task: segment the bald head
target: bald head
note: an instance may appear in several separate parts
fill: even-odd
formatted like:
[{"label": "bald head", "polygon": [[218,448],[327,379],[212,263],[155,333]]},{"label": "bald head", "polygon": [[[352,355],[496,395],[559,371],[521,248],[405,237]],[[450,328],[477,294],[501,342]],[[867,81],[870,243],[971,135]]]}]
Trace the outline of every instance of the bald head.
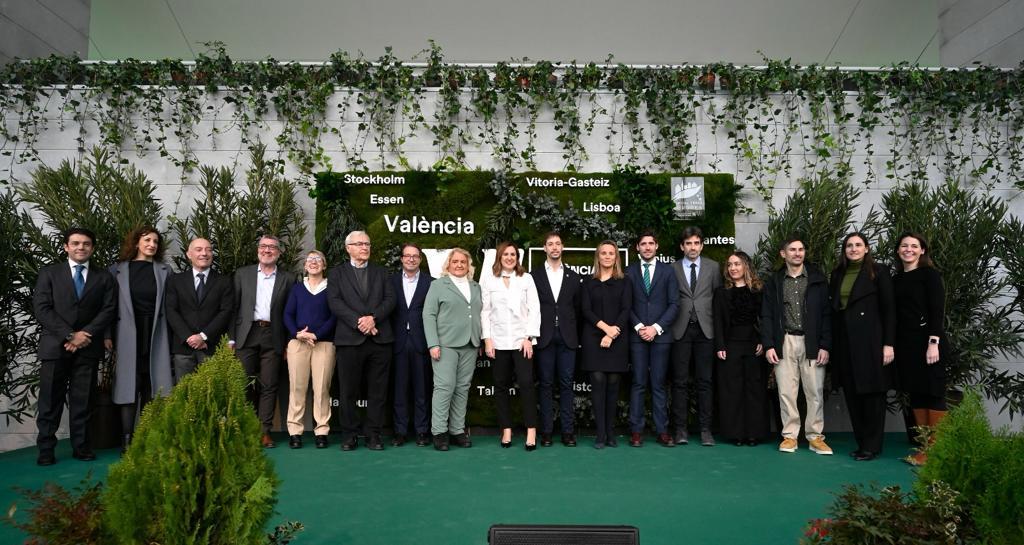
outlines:
[{"label": "bald head", "polygon": [[213,250],[211,242],[204,238],[194,238],[189,244],[187,249],[186,256],[189,260],[193,268],[200,271],[205,271],[211,266],[213,258]]}]

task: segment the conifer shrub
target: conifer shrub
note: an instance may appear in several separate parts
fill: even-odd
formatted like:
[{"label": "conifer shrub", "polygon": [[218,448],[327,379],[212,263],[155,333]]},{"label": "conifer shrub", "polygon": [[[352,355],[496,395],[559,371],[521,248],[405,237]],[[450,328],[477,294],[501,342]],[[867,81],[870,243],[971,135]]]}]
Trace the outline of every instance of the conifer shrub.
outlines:
[{"label": "conifer shrub", "polygon": [[278,480],[258,441],[260,430],[259,423],[245,397],[246,376],[233,352],[223,342],[215,354],[172,390],[168,397],[155,400],[147,406],[130,447],[122,460],[111,467],[103,499],[106,523],[118,544],[157,543],[182,545],[201,544],[254,544],[267,542],[264,528],[273,511]]}]

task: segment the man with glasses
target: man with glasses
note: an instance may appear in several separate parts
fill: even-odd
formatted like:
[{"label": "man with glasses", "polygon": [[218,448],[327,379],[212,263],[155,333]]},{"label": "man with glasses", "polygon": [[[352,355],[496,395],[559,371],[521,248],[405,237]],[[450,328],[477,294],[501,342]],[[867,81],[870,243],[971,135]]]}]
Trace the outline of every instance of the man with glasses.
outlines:
[{"label": "man with glasses", "polygon": [[283,312],[290,291],[296,280],[295,274],[277,267],[277,262],[281,254],[279,238],[269,235],[262,235],[258,240],[257,249],[258,264],[240,268],[234,274],[234,291],[237,297],[237,304],[234,327],[229,344],[234,347],[246,373],[253,380],[247,392],[250,401],[256,408],[262,427],[261,445],[266,448],[274,448],[275,444],[270,435],[276,404],[282,357],[289,337],[284,323]]},{"label": "man with glasses", "polygon": [[367,447],[372,450],[384,450],[381,434],[386,408],[387,390],[394,337],[389,318],[395,306],[396,296],[383,268],[369,262],[371,247],[369,236],[364,231],[352,231],[344,240],[350,260],[331,269],[328,279],[328,299],[330,308],[337,318],[335,335],[336,355],[336,374],[341,385],[340,403],[342,436],[341,450],[350,451],[357,448],[360,423],[356,412],[362,380],[365,374],[367,385]]},{"label": "man with glasses", "polygon": [[425,298],[432,280],[429,274],[421,274],[422,253],[418,245],[407,241],[401,248],[401,271],[392,275],[390,281],[396,297],[395,311],[390,318],[394,334],[393,354],[394,358],[394,433],[392,445],[398,447],[404,444],[409,430],[410,394],[417,446],[428,446],[431,440],[427,390],[431,383],[431,363],[423,327],[423,310]]}]

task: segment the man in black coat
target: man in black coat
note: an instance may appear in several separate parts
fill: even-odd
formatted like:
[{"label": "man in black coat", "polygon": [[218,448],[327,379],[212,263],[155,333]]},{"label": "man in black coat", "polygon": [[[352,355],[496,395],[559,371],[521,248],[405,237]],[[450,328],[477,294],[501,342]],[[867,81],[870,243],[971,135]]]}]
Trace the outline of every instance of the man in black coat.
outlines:
[{"label": "man in black coat", "polygon": [[354,231],[346,237],[345,242],[350,261],[337,266],[330,271],[328,282],[328,303],[337,320],[335,336],[336,354],[336,375],[341,385],[340,402],[343,452],[357,449],[357,439],[360,429],[356,408],[363,376],[367,376],[367,447],[373,450],[384,450],[381,435],[386,409],[388,378],[390,370],[394,337],[389,318],[395,306],[395,293],[384,269],[369,262],[371,241],[364,231]]},{"label": "man in black coat", "polygon": [[544,249],[546,256],[543,266],[531,271],[539,298],[541,319],[540,334],[535,347],[540,386],[541,446],[552,446],[553,420],[553,387],[556,377],[558,382],[562,445],[573,447],[577,444],[574,432],[574,381],[576,353],[579,346],[578,329],[582,283],[582,277],[562,264],[563,241],[557,231],[545,235]]},{"label": "man in black coat", "polygon": [[231,323],[234,300],[234,292],[231,279],[217,273],[211,269],[213,258],[213,249],[210,241],[204,238],[195,238],[189,244],[186,253],[192,268],[173,275],[169,280],[165,298],[165,311],[171,335],[170,344],[173,363],[175,385],[186,375],[192,372],[213,353]]},{"label": "man in black coat", "polygon": [[404,243],[401,249],[402,270],[391,276],[390,281],[396,297],[395,311],[390,318],[394,335],[393,355],[394,359],[394,436],[391,444],[397,447],[405,443],[409,425],[409,414],[410,396],[412,401],[413,422],[417,446],[428,446],[431,441],[428,393],[432,384],[432,368],[423,326],[423,308],[427,292],[433,279],[421,271],[422,254],[419,246],[413,243]]},{"label": "man in black coat", "polygon": [[786,263],[780,270],[766,278],[763,295],[761,330],[766,359],[774,366],[779,393],[783,430],[779,451],[791,453],[797,451],[800,420],[797,399],[802,382],[807,404],[807,416],[805,420],[805,434],[811,451],[823,455],[832,455],[832,450],[823,439],[823,393],[825,370],[831,348],[831,311],[827,278],[819,269],[810,264],[804,264],[805,245],[799,237],[791,237],[782,244],[780,253]]},{"label": "man in black coat", "polygon": [[90,266],[96,237],[89,229],[71,228],[64,234],[64,247],[69,259],[45,267],[40,271],[33,295],[34,312],[40,328],[39,357],[41,361],[37,424],[38,465],[53,465],[56,461],[54,451],[57,441],[56,437],[66,397],[69,411],[69,426],[74,458],[87,461],[96,459],[88,440],[87,427],[91,411],[91,393],[95,386],[98,360],[104,356],[103,335],[116,316],[116,281],[106,269]]}]

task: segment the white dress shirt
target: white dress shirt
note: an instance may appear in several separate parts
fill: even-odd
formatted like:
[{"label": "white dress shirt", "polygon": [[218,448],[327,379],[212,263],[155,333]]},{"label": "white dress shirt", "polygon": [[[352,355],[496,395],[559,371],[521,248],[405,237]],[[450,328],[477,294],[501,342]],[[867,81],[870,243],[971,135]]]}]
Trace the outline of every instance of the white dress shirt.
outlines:
[{"label": "white dress shirt", "polygon": [[[639,265],[640,267],[640,276],[642,281],[644,274],[645,265],[650,265],[648,266],[650,282],[653,287],[655,276],[655,271],[657,264],[657,259],[653,259],[649,261],[644,261],[642,258]],[[664,330],[658,323],[650,324],[655,328],[657,335],[661,335]],[[634,330],[639,332],[646,324],[639,323],[634,325]],[[640,288],[643,288],[642,284]]]},{"label": "white dress shirt", "polygon": [[88,276],[89,270],[89,261],[82,263],[78,263],[74,261],[69,258],[68,260],[72,277],[74,279],[76,272],[76,266],[83,265],[82,273],[84,281],[87,283]]},{"label": "white dress shirt", "polygon": [[549,261],[545,259],[544,267],[549,284],[555,301],[557,302],[560,293],[560,289],[564,273],[563,269],[564,265],[560,262],[557,270],[553,269]]},{"label": "white dress shirt", "polygon": [[404,270],[401,274],[402,283],[405,300],[407,308],[411,305],[417,287],[420,276],[420,272],[418,271],[410,278]]},{"label": "white dress shirt", "polygon": [[540,332],[540,306],[535,284],[531,275],[527,274],[519,275],[512,274],[508,279],[510,284],[506,287],[502,278],[486,272],[481,276],[482,308],[481,314],[482,330],[482,338],[492,340],[496,350],[516,350],[521,348],[523,339],[539,337]]},{"label": "white dress shirt", "polygon": [[257,287],[253,321],[271,321],[271,304],[274,286],[276,279],[277,267],[270,274],[266,274],[257,266]]}]

